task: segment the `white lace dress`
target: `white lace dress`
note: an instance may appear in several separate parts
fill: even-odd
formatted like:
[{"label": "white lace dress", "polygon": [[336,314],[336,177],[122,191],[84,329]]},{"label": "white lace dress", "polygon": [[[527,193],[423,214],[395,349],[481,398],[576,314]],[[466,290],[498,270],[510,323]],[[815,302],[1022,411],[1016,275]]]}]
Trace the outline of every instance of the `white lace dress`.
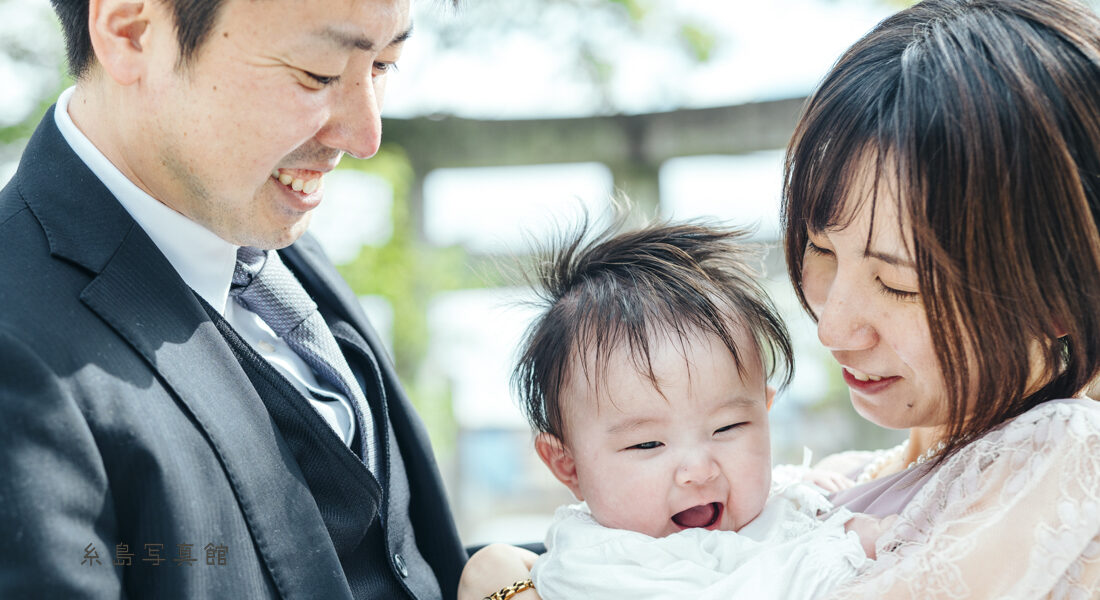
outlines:
[{"label": "white lace dress", "polygon": [[584,503],[559,508],[546,538],[547,552],[538,558],[531,573],[536,588],[543,600],[628,599],[803,600],[819,598],[870,565],[856,534],[844,532],[844,524],[852,515],[842,508],[824,520],[817,519],[818,513],[833,508],[818,489],[800,482],[777,489],[760,515],[738,532],[690,529],[658,539],[636,532],[603,527],[596,522]]},{"label": "white lace dress", "polygon": [[[1082,398],[1045,402],[976,441],[934,469],[914,478],[866,484],[878,497],[871,500],[889,502],[889,494],[911,496],[900,509],[900,519],[878,540],[878,560],[857,578],[837,590],[830,598],[892,599],[897,598],[947,599],[1062,599],[1083,600],[1100,598],[1100,403]],[[876,513],[866,494],[858,501],[847,503],[851,509]]]}]

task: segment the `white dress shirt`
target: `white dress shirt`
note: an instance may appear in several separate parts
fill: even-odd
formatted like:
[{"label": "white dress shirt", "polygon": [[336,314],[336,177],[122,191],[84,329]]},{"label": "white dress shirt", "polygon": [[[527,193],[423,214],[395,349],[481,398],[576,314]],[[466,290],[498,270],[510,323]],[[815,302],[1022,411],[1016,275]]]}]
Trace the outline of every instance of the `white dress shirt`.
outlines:
[{"label": "white dress shirt", "polygon": [[229,302],[229,291],[236,262],[237,246],[222,239],[204,227],[152,197],[127,178],[79,129],[70,116],[67,109],[76,87],[69,87],[57,100],[54,119],[62,135],[78,156],[118,200],[164,255],[189,287],[219,312],[254,349],[301,391],[334,431],[350,446],[355,436],[355,417],[348,399],[326,382],[318,380],[305,362],[257,315],[235,302]]}]

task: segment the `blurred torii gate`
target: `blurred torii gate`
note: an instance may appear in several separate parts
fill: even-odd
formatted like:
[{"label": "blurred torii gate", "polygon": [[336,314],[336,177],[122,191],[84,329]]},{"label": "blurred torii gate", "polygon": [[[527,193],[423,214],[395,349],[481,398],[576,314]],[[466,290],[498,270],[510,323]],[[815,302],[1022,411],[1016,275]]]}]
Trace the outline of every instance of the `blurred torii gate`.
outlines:
[{"label": "blurred torii gate", "polygon": [[615,188],[626,193],[637,207],[653,215],[660,203],[659,170],[664,161],[678,157],[706,155],[733,155],[784,148],[789,140],[805,98],[795,98],[704,109],[685,109],[668,112],[576,118],[519,120],[478,120],[453,117],[402,119],[385,119],[384,139],[405,149],[414,171],[414,181],[409,193],[409,206],[420,240],[424,239],[423,202],[423,180],[433,169],[529,165],[582,162],[599,162],[608,166],[613,176]]}]

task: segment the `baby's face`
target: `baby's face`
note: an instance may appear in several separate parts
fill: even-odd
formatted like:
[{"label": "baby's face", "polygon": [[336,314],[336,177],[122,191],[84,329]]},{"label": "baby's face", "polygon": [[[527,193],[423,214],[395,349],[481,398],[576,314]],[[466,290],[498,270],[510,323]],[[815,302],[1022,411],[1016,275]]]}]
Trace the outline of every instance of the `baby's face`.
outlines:
[{"label": "baby's face", "polygon": [[661,336],[650,340],[652,366],[660,384],[660,393],[644,373],[639,373],[626,349],[613,353],[598,393],[576,364],[565,387],[566,462],[576,468],[573,478],[556,473],[578,498],[586,501],[597,521],[604,526],[632,530],[658,538],[692,527],[736,531],[760,514],[769,494],[771,470],[768,412],[771,396],[755,346],[747,336],[736,340],[747,367],[743,380],[729,351],[717,336],[699,334],[686,338],[684,345]]}]

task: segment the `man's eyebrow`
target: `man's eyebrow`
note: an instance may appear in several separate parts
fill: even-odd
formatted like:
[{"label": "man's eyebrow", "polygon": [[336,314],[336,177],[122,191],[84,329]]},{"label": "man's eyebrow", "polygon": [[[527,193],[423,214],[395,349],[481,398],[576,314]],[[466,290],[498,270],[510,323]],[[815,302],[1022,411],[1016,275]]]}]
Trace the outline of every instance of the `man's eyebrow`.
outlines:
[{"label": "man's eyebrow", "polygon": [[[364,36],[353,33],[331,26],[318,31],[316,35],[334,42],[342,48],[356,49],[366,51],[371,51],[375,49],[375,42]],[[411,24],[407,29],[393,38],[386,46],[388,47],[400,44],[404,42],[411,36],[413,29]]]},{"label": "man's eyebrow", "polygon": [[915,269],[915,265],[911,260],[868,248],[864,253],[865,257],[879,260],[893,266],[905,268]]},{"label": "man's eyebrow", "polygon": [[411,23],[408,28],[403,32],[396,36],[388,45],[391,46],[403,43],[412,35],[413,31],[413,26]]}]

